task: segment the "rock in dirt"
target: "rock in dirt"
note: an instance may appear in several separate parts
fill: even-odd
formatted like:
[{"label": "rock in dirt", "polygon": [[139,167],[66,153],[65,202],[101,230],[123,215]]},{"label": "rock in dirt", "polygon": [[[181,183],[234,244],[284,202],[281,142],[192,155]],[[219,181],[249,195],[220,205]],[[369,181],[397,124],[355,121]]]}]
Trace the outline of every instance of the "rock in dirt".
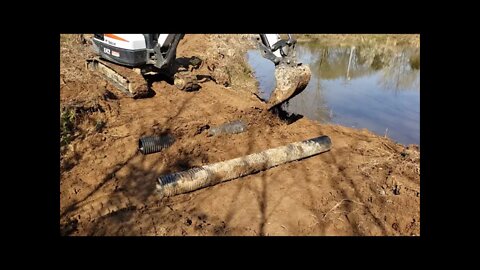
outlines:
[{"label": "rock in dirt", "polygon": [[393,189],[393,193],[396,195],[400,195],[401,186],[397,184],[398,185],[395,185]]}]

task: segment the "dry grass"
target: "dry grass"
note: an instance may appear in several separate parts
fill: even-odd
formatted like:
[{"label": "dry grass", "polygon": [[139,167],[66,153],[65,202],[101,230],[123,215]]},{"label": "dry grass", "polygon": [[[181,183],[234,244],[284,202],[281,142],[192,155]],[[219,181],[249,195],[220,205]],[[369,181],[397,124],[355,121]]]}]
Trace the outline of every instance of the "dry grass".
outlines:
[{"label": "dry grass", "polygon": [[319,43],[326,46],[338,45],[343,46],[375,45],[392,46],[405,46],[420,47],[420,34],[297,34],[295,36],[299,42],[306,41],[310,41],[314,40]]},{"label": "dry grass", "polygon": [[360,205],[364,205],[364,204],[353,200],[347,199],[342,199],[341,201],[336,204],[335,205],[335,206],[331,208],[328,212],[323,215],[323,220],[325,220],[325,219],[329,213],[336,209],[337,208],[344,202],[348,202],[355,203]]}]

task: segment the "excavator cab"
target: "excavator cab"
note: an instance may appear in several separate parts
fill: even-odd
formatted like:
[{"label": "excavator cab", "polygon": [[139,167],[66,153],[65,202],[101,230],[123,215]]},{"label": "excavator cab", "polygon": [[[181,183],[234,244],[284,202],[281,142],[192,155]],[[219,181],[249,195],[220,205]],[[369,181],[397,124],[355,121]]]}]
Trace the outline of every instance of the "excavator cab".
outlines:
[{"label": "excavator cab", "polygon": [[[178,68],[175,64],[177,46],[185,34],[95,34],[92,40],[94,52],[99,56],[93,59],[88,59],[86,63],[88,70],[98,71],[122,91],[133,97],[143,97],[148,91],[147,81],[140,77],[149,72],[155,72],[168,75],[175,78],[175,85],[182,90],[194,89],[197,82],[196,77]],[[260,34],[258,40],[259,48],[263,57],[273,62],[275,66],[276,87],[267,103],[272,108],[287,101],[305,89],[310,79],[311,74],[310,69],[297,61],[295,54],[295,48],[296,40],[289,35],[287,39],[281,39],[279,34]]]}]

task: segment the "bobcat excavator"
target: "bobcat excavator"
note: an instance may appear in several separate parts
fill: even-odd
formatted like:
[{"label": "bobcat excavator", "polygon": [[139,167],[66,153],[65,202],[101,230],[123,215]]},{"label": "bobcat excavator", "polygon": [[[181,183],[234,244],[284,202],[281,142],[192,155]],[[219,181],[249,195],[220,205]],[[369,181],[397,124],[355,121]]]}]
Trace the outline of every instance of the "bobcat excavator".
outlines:
[{"label": "bobcat excavator", "polygon": [[[177,46],[185,34],[94,34],[92,41],[93,50],[96,56],[87,60],[86,65],[89,70],[98,72],[121,91],[134,98],[141,98],[149,95],[152,76],[156,78],[161,77],[168,81],[173,82],[176,87],[185,91],[191,91],[197,89],[202,80],[209,78],[215,80],[215,76],[207,75],[199,75],[195,72],[202,64],[202,60],[198,58],[189,59],[188,63],[179,61],[176,57]],[[281,39],[279,34],[260,34],[257,39],[259,48],[263,57],[273,62],[275,66],[276,87],[267,102],[270,108],[283,103],[287,101],[302,91],[309,82],[311,73],[309,68],[296,60],[295,49],[296,40],[289,34],[287,39]]]}]

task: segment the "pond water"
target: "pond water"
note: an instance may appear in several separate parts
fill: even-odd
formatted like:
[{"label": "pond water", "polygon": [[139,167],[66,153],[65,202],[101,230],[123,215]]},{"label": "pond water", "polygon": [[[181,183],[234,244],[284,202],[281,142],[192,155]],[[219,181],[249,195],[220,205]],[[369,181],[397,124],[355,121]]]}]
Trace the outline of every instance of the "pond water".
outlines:
[{"label": "pond water", "polygon": [[[402,144],[420,144],[420,60],[419,49],[415,48],[356,47],[324,47],[311,42],[297,44],[296,48],[298,60],[309,66],[312,72],[312,77],[306,89],[287,103],[282,105],[283,109],[290,113],[300,114],[317,121],[324,123],[333,123],[355,128],[365,128],[379,135],[386,136]],[[248,60],[254,71],[256,77],[259,82],[259,94],[264,99],[268,99],[275,86],[274,69],[273,63],[261,56],[259,50],[252,50],[247,53]]]}]

